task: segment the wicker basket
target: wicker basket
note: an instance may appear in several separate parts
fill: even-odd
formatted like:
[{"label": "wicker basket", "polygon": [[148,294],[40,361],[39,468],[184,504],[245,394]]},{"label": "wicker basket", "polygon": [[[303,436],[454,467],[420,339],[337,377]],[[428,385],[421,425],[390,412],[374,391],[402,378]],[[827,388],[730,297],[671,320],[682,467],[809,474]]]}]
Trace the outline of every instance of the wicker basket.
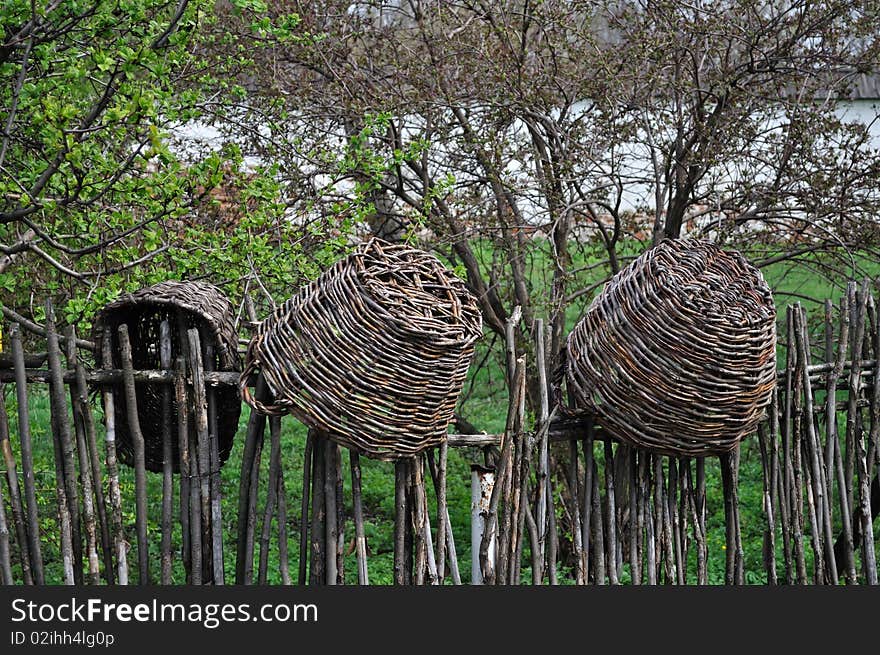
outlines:
[{"label": "wicker basket", "polygon": [[[180,328],[199,328],[203,345],[210,340],[214,347],[213,370],[240,372],[233,307],[219,289],[207,283],[167,281],[124,296],[103,308],[96,318],[93,332],[95,344],[101,344],[105,329],[110,331],[113,356],[112,368],[120,368],[117,328],[124,323],[128,325],[134,370],[159,369],[159,332],[162,321],[168,320],[171,326],[172,358],[180,355]],[[139,421],[145,444],[145,461],[147,470],[161,472],[163,467],[162,422],[162,385],[136,381]],[[241,408],[238,391],[233,385],[216,388],[219,456],[221,465],[228,458],[237,429]],[[133,445],[127,419],[125,394],[120,384],[113,388],[116,422],[116,443],[119,460],[129,465],[133,465]],[[179,471],[179,453],[175,426],[179,409],[172,393],[173,471]],[[103,366],[102,348],[97,347],[96,362],[98,367]]]},{"label": "wicker basket", "polygon": [[775,309],[771,293],[760,272],[736,252],[725,252],[709,242],[694,240],[666,240],[618,273],[595,299],[567,339],[565,369],[566,382],[576,410],[592,414],[599,425],[616,438],[662,454],[701,456],[732,450],[742,438],[754,432],[770,398],[775,381],[776,349]]},{"label": "wicker basket", "polygon": [[[278,415],[291,412],[304,423],[325,432],[328,437],[367,456],[387,460],[411,456],[443,441],[473,354],[474,343],[481,333],[481,319],[477,304],[463,282],[451,274],[436,257],[417,249],[373,239],[340,261],[292,297],[258,327],[248,347],[241,387],[243,399],[260,412]],[[262,371],[274,398],[270,405],[254,400],[246,383],[255,371]]]}]

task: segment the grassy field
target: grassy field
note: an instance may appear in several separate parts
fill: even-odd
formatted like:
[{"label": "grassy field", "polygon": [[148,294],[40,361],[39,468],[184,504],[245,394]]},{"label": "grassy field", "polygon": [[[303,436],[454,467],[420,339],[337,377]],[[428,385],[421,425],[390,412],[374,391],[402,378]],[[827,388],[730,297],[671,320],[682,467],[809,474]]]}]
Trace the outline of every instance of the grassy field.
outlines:
[{"label": "grassy field", "polygon": [[[389,584],[392,580],[394,465],[362,459],[364,503],[371,583]],[[48,582],[59,583],[62,578],[55,510],[54,469],[48,398],[45,386],[32,385],[30,415],[36,460],[36,481]],[[492,433],[503,430],[506,394],[498,353],[490,352],[491,339],[479,344],[476,360],[485,364],[473,367],[465,391],[462,413],[478,428]],[[756,439],[748,439],[742,448],[740,494],[747,583],[765,582],[761,561],[763,522],[761,514],[761,464]],[[449,508],[463,580],[468,581],[470,566],[470,461],[477,461],[480,453],[454,450],[450,453],[448,486]],[[298,564],[298,541],[305,428],[290,417],[282,421],[282,448],[289,520],[286,529],[290,539],[290,566],[295,581]],[[784,305],[792,299],[802,300],[814,316],[822,316],[819,307],[805,298],[838,298],[841,290],[807,270],[776,264],[764,272],[775,291],[780,315],[784,318]],[[234,578],[238,484],[243,435],[248,413],[244,411],[234,449],[222,472],[222,480],[226,573],[228,581]],[[709,576],[712,583],[724,582],[724,518],[719,469],[715,463],[708,465],[708,512]],[[158,578],[159,564],[161,476],[149,474],[151,571]],[[121,475],[126,535],[134,543],[134,482],[132,470],[122,466]],[[277,547],[277,527],[273,526],[269,560],[269,583],[280,583]],[[7,385],[5,399],[11,422],[13,444],[18,442],[14,418],[17,410],[12,389]],[[347,548],[346,578],[354,583],[356,576],[353,547]],[[268,446],[264,455],[261,476],[263,494],[268,473]],[[185,581],[179,558],[175,562],[175,582]],[[572,324],[577,320],[580,308],[574,308],[568,321]],[[347,451],[343,451],[344,471],[348,471]],[[346,534],[348,541],[355,530],[348,524]],[[179,552],[180,534],[174,534],[174,543]],[[96,418],[100,418],[100,402],[95,405]],[[137,567],[133,551],[130,558],[131,567]],[[880,265],[873,263],[874,273],[880,273]]]}]

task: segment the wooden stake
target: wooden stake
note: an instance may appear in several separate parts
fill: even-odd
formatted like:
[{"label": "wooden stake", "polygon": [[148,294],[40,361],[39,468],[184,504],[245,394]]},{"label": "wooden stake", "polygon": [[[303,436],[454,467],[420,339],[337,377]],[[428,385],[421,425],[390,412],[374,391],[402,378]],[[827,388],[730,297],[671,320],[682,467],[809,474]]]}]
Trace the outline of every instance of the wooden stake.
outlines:
[{"label": "wooden stake", "polygon": [[[369,585],[369,581],[367,561],[367,546],[364,525],[361,484],[362,478],[359,455],[356,450],[351,450],[349,454],[352,485],[352,501],[355,527],[356,553],[359,585]],[[439,536],[437,541],[442,541],[443,537]]]},{"label": "wooden stake", "polygon": [[[61,353],[58,335],[55,329],[54,307],[48,298],[45,303],[48,356],[48,363],[50,371],[50,403],[54,438],[57,445],[56,456],[57,474],[64,493],[58,496],[59,503],[63,500],[66,504],[62,513],[60,508],[62,531],[69,530],[70,548],[70,557],[74,583],[80,586],[83,582],[82,553],[82,542],[80,528],[79,493],[73,441],[70,428],[61,362]],[[62,534],[63,545],[68,535]]]},{"label": "wooden stake", "polygon": [[[125,537],[122,519],[121,500],[116,442],[115,415],[115,403],[113,389],[108,386],[102,390],[105,422],[105,436],[106,464],[109,481],[109,490],[110,512],[113,534],[114,551],[116,555],[117,578],[119,585],[128,585],[129,572],[127,560],[128,543]],[[108,330],[104,332],[102,344],[102,361],[105,368],[112,367],[112,336]]]},{"label": "wooden stake", "polygon": [[[79,374],[77,383],[70,386],[71,404],[73,408],[76,439],[76,449],[79,460],[80,473],[83,490],[83,517],[86,534],[86,553],[88,560],[89,580],[92,585],[100,584],[100,570],[98,552],[98,530],[96,524],[95,497],[101,494],[100,489],[96,489],[93,483],[91,466],[86,441],[87,423],[94,430],[86,395],[78,390]],[[76,370],[82,370],[77,361],[76,342],[76,331],[71,325],[67,331],[66,348],[67,367]]]},{"label": "wooden stake", "polygon": [[[250,508],[255,506],[255,500],[251,498],[256,488],[252,479],[255,472],[259,473],[259,454],[265,430],[266,416],[252,409],[246,431],[242,455],[239,484],[239,492],[236,561],[236,584],[251,584],[247,571],[253,568],[253,550],[249,546],[253,541],[253,528],[255,520]],[[262,375],[257,376],[254,394],[255,398],[261,402],[266,402],[270,394],[267,383]]]},{"label": "wooden stake", "polygon": [[[171,398],[172,389],[163,384],[161,405],[162,409],[163,478],[162,497],[162,534],[160,547],[161,557],[161,584],[166,585],[172,584],[172,547],[173,475],[172,426],[171,409],[172,405]],[[159,345],[160,357],[160,366],[163,370],[171,371],[172,366],[171,337],[170,326],[167,320],[163,320],[160,325]]]},{"label": "wooden stake", "polygon": [[[5,401],[5,391],[2,384],[0,384],[0,448],[2,452],[6,470],[6,475],[10,498],[10,502],[23,581],[25,585],[34,585],[32,570],[28,531],[21,495],[16,461],[11,447],[8,416]],[[9,584],[14,583],[10,580]]]},{"label": "wooden stake", "polygon": [[[193,493],[191,488],[193,481],[191,474],[193,468],[190,460],[189,443],[189,420],[190,414],[187,395],[185,374],[186,366],[183,356],[177,356],[175,363],[174,392],[177,409],[177,437],[179,461],[180,520],[182,537],[181,542],[181,556],[186,574],[187,583],[194,584],[193,550],[193,531],[191,523],[191,501]],[[197,577],[201,580],[201,566]]]},{"label": "wooden stake", "polygon": [[272,522],[278,499],[278,483],[281,470],[281,454],[280,437],[281,425],[280,418],[272,415],[269,419],[270,435],[270,458],[269,481],[266,504],[263,517],[258,574],[258,584],[263,585],[267,584],[268,566],[268,560]]},{"label": "wooden stake", "polygon": [[304,456],[301,506],[300,519],[300,550],[298,566],[298,585],[306,585],[307,579],[309,548],[309,512],[311,481],[314,453],[314,436],[313,431],[309,429],[306,441]]},{"label": "wooden stake", "polygon": [[139,425],[137,395],[133,376],[132,353],[127,324],[121,324],[118,330],[122,368],[125,374],[124,387],[129,431],[132,439],[135,476],[136,508],[136,525],[139,567],[139,585],[150,584],[149,549],[147,534],[148,513],[145,467],[145,453],[144,438]]},{"label": "wooden stake", "polygon": [[310,584],[317,585],[326,584],[324,547],[325,543],[325,510],[324,499],[325,457],[326,449],[323,439],[316,430],[310,429],[313,439],[314,448],[313,452],[312,489],[311,547]]}]

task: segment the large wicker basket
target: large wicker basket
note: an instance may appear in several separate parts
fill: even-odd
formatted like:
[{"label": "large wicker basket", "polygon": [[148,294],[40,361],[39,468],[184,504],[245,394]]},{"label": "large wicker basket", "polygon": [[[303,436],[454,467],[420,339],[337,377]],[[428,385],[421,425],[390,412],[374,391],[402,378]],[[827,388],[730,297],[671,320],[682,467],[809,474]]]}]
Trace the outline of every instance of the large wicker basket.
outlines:
[{"label": "large wicker basket", "polygon": [[694,240],[666,240],[618,273],[597,296],[567,339],[565,368],[567,387],[577,410],[593,415],[596,422],[614,437],[652,451],[671,455],[702,456],[730,451],[744,437],[754,432],[770,398],[775,381],[776,347],[775,308],[770,290],[760,273],[740,253],[723,251],[709,242]]},{"label": "large wicker basket", "polygon": [[[113,356],[112,368],[121,368],[117,328],[124,323],[128,325],[134,370],[159,370],[159,333],[161,322],[168,319],[171,329],[172,358],[181,354],[181,333],[194,327],[200,330],[204,351],[207,341],[213,345],[214,362],[205,361],[206,367],[212,365],[214,370],[237,372],[241,369],[237,346],[238,341],[234,323],[234,310],[230,302],[219,289],[207,283],[166,281],[121,297],[101,310],[96,318],[93,331],[96,347],[96,362],[98,367],[104,366],[101,345],[105,331],[110,330]],[[162,385],[156,383],[136,382],[139,421],[145,444],[145,463],[148,470],[158,472],[163,470],[162,418]],[[221,465],[228,458],[237,429],[241,406],[238,390],[232,385],[215,389],[217,404],[218,446]],[[133,443],[128,425],[125,394],[120,384],[113,388],[116,421],[117,450],[120,461],[133,465]],[[172,462],[175,473],[179,471],[179,454],[176,430],[179,409],[172,393]]]},{"label": "large wicker basket", "polygon": [[[242,398],[259,411],[270,414],[292,413],[309,426],[322,430],[330,438],[369,457],[387,460],[410,456],[443,441],[473,354],[474,343],[481,333],[481,319],[477,304],[463,282],[449,272],[436,257],[414,248],[373,239],[340,261],[294,295],[258,327],[248,347],[241,386]],[[257,370],[263,374],[275,399],[265,404],[253,398],[246,382]]]}]

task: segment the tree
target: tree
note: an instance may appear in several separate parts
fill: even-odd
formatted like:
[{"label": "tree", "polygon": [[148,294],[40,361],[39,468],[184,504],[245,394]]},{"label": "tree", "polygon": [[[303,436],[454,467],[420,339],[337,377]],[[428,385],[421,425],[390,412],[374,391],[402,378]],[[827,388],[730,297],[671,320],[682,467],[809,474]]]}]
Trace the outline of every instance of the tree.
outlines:
[{"label": "tree", "polygon": [[[523,307],[519,336],[524,345],[535,316],[548,315],[552,326],[551,366],[557,363],[567,327],[600,285],[638,252],[665,237],[702,233],[746,252],[760,265],[791,258],[835,271],[877,250],[880,168],[867,126],[841,119],[834,110],[858,74],[877,70],[877,36],[869,7],[862,2],[763,2],[756,0],[713,2],[430,2],[426,1],[277,2],[277,11],[297,13],[304,32],[321,36],[320,48],[273,48],[249,76],[251,106],[269,100],[282,110],[272,131],[272,156],[282,163],[285,183],[302,190],[304,212],[344,206],[360,220],[379,225],[392,218],[430,236],[424,241],[459,267],[479,299],[488,330],[500,335],[514,305]],[[222,18],[231,27],[240,19]]]},{"label": "tree", "polygon": [[[70,2],[13,0],[4,4],[0,48],[0,119],[0,285],[4,290],[4,312],[14,317],[14,310],[40,318],[43,295],[53,295],[64,307],[69,322],[83,319],[124,290],[170,277],[208,277],[240,295],[245,288],[287,288],[330,258],[339,240],[314,244],[321,230],[289,222],[272,161],[247,166],[236,143],[199,150],[190,141],[172,137],[219,108],[233,112],[244,91],[227,80],[252,63],[244,49],[226,42],[225,56],[208,62],[198,54],[210,45],[218,48],[224,35],[214,30],[214,3],[206,0],[147,0]],[[253,26],[273,48],[294,37],[295,16],[277,16]]]}]

